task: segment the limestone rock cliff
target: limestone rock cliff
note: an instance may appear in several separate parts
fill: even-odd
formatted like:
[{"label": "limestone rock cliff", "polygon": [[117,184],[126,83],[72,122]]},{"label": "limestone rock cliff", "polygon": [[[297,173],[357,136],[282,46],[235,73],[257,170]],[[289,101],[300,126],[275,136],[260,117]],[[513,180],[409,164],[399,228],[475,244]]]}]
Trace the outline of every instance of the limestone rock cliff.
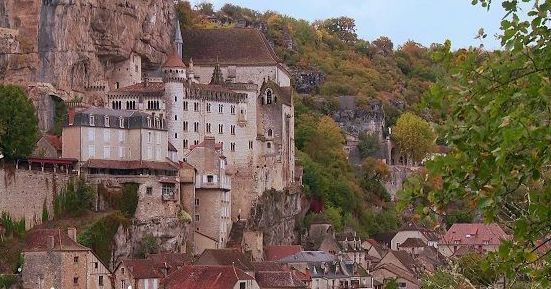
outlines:
[{"label": "limestone rock cliff", "polygon": [[172,0],[144,0],[140,1],[118,0],[2,0],[0,4],[0,81],[25,85],[36,83],[51,83],[54,88],[66,94],[60,93],[63,98],[71,97],[75,91],[80,95],[87,95],[87,88],[97,82],[107,80],[117,64],[129,59],[132,53],[141,57],[145,67],[155,67],[161,64],[171,46],[175,14]]}]

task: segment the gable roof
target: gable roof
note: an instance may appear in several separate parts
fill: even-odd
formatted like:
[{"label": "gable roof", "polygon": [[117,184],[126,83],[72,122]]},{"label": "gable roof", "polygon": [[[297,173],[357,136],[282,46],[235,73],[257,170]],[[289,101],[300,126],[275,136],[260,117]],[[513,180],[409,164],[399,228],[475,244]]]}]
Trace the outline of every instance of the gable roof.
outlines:
[{"label": "gable roof", "polygon": [[401,248],[412,248],[425,247],[428,245],[424,241],[418,238],[407,238],[403,243],[398,246]]},{"label": "gable roof", "polygon": [[395,275],[396,277],[404,279],[417,285],[419,284],[419,280],[413,275],[409,272],[393,264],[389,263],[385,264],[380,265],[382,266],[377,266],[373,271],[374,275],[378,275],[375,273],[380,270],[385,270]]},{"label": "gable roof", "polygon": [[225,65],[276,65],[281,62],[277,57],[264,35],[258,29],[236,28],[229,28],[225,29],[195,29],[184,31],[184,59],[188,59],[192,58],[195,65],[206,65],[211,66],[216,64]]},{"label": "gable roof", "polygon": [[159,268],[155,263],[154,261],[146,259],[128,259],[121,262],[128,270],[135,279],[160,279],[165,277],[162,271],[160,271],[164,268]]},{"label": "gable roof", "polygon": [[275,245],[271,246],[265,246],[264,250],[265,260],[268,261],[276,261],[291,255],[293,255],[304,250],[301,245]]},{"label": "gable roof", "polygon": [[42,137],[48,142],[48,143],[58,151],[61,151],[62,149],[62,139],[61,137],[56,135],[47,134]]},{"label": "gable roof", "polygon": [[164,68],[185,68],[185,64],[183,62],[181,58],[182,57],[178,55],[176,51],[173,51],[167,58],[167,59],[163,65]]},{"label": "gable roof", "polygon": [[242,270],[247,271],[254,271],[254,267],[247,257],[241,252],[235,249],[206,249],[195,263],[197,265],[217,265],[234,266]]},{"label": "gable roof", "polygon": [[333,255],[326,252],[320,251],[302,251],[279,260],[278,262],[285,263],[298,263],[296,262],[305,263],[328,262],[333,261],[337,261],[337,257]]},{"label": "gable roof", "polygon": [[255,278],[258,284],[262,288],[306,288],[306,285],[301,281],[294,277],[291,271],[262,271],[264,272],[259,272],[255,274]]},{"label": "gable roof", "polygon": [[252,262],[253,267],[255,272],[270,271],[286,271],[286,270],[282,264],[275,262],[267,261],[264,261],[260,262]]},{"label": "gable roof", "polygon": [[238,268],[233,266],[199,265],[187,265],[169,275],[166,279],[162,281],[163,287],[161,288],[172,289],[203,289],[207,288],[212,289],[232,289],[238,281],[245,280],[253,280],[255,279]]},{"label": "gable roof", "polygon": [[502,240],[506,240],[510,238],[496,223],[488,224],[477,223],[471,224],[459,224],[459,223],[451,226],[445,235],[441,239],[439,243],[444,244],[478,245],[487,244],[495,245],[500,244]]},{"label": "gable roof", "polygon": [[[28,252],[38,252],[51,250],[56,251],[92,251],[88,248],[79,244],[75,241],[70,238],[65,232],[59,229],[33,229],[27,233],[25,241],[25,245],[23,251]],[[53,245],[53,247],[49,249],[49,245]],[[54,244],[49,244],[52,240]]]}]

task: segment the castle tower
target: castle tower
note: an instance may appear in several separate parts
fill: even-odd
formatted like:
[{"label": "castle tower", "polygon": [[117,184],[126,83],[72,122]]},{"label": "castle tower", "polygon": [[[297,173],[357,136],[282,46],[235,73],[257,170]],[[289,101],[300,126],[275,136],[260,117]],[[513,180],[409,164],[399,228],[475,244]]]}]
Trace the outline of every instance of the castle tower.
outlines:
[{"label": "castle tower", "polygon": [[179,20],[177,20],[176,23],[174,39],[174,47],[178,56],[181,58],[182,58],[183,54],[183,40],[181,31],[180,24]]},{"label": "castle tower", "polygon": [[183,159],[183,119],[184,87],[184,83],[186,80],[186,71],[185,64],[181,61],[181,56],[177,55],[177,51],[174,51],[168,58],[162,68],[163,79],[165,86],[165,98],[166,120],[168,132],[168,140],[177,150],[178,161]]}]

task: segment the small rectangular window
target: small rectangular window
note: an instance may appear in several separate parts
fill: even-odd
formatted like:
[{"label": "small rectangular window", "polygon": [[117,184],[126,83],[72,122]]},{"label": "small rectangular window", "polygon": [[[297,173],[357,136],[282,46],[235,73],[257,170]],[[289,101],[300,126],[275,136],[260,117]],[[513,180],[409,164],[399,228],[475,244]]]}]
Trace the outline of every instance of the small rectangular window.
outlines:
[{"label": "small rectangular window", "polygon": [[99,265],[98,262],[94,262],[94,268],[97,269],[98,269]]},{"label": "small rectangular window", "polygon": [[235,107],[233,104],[230,108],[231,114],[234,115],[235,115]]},{"label": "small rectangular window", "polygon": [[236,144],[235,143],[231,143],[230,145],[232,153],[233,152],[235,152]]},{"label": "small rectangular window", "polygon": [[152,195],[153,189],[152,187],[146,187],[146,194],[148,195]]},{"label": "small rectangular window", "polygon": [[249,141],[249,149],[253,149],[253,141]]},{"label": "small rectangular window", "polygon": [[219,113],[223,113],[223,105],[221,104],[219,104],[218,111]]},{"label": "small rectangular window", "polygon": [[231,135],[235,135],[236,133],[235,134],[236,129],[235,125],[231,125]]},{"label": "small rectangular window", "polygon": [[194,111],[197,112],[199,111],[199,103],[195,102],[194,103]]},{"label": "small rectangular window", "polygon": [[207,112],[211,112],[211,103],[207,103]]},{"label": "small rectangular window", "polygon": [[98,279],[99,277],[98,281],[98,285],[100,286],[104,286],[104,281],[103,276],[99,276]]},{"label": "small rectangular window", "polygon": [[77,257],[76,255],[74,258],[74,263],[78,263],[79,259],[78,255]]},{"label": "small rectangular window", "polygon": [[219,124],[218,131],[219,134],[223,134],[223,124]]},{"label": "small rectangular window", "polygon": [[208,123],[206,125],[206,131],[207,133],[211,133],[211,125],[212,124]]},{"label": "small rectangular window", "polygon": [[73,279],[73,283],[74,285],[78,285],[79,278],[78,277],[74,277]]},{"label": "small rectangular window", "polygon": [[188,123],[189,122],[185,121],[183,123],[183,131],[186,132],[188,131]]},{"label": "small rectangular window", "polygon": [[183,146],[184,148],[188,148],[188,141],[189,140],[185,139],[183,141]]},{"label": "small rectangular window", "polygon": [[194,122],[194,132],[199,132],[199,123],[198,122]]},{"label": "small rectangular window", "polygon": [[199,222],[200,221],[200,217],[197,213],[195,216],[195,222]]},{"label": "small rectangular window", "polygon": [[186,101],[184,101],[183,106],[184,111],[188,111],[188,102]]},{"label": "small rectangular window", "polygon": [[200,203],[199,199],[197,197],[195,200],[195,206],[198,207]]},{"label": "small rectangular window", "polygon": [[208,175],[207,178],[207,182],[209,183],[213,183],[214,182],[214,178],[213,175]]},{"label": "small rectangular window", "polygon": [[90,126],[95,126],[95,118],[92,114],[91,116],[90,114],[89,121]]}]

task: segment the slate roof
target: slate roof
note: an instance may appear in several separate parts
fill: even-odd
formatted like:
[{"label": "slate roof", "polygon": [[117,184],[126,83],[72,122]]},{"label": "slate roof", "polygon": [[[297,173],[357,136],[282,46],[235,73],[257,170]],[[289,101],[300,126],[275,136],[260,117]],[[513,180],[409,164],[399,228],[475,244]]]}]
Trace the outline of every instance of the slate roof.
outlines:
[{"label": "slate roof", "polygon": [[302,251],[279,260],[278,262],[285,263],[307,263],[326,262],[337,261],[337,257],[333,255],[326,252],[320,251]]},{"label": "slate roof", "polygon": [[370,275],[365,270],[356,264],[351,261],[337,261],[335,262],[327,262],[317,263],[309,266],[309,272],[312,277],[323,277],[329,279],[338,279],[348,277],[365,277]]},{"label": "slate roof", "polygon": [[256,66],[265,65],[276,65],[281,62],[277,57],[264,35],[258,29],[236,28],[228,29],[196,29],[188,30],[183,33],[184,37],[184,59],[188,59],[192,58],[195,65],[213,65],[217,64],[224,65],[252,65]]},{"label": "slate roof", "polygon": [[67,233],[59,229],[33,229],[27,233],[25,241],[25,245],[23,251],[28,252],[37,252],[48,251],[48,244],[52,236],[54,242],[53,251],[90,251],[90,249],[86,247],[79,244],[68,236]]},{"label": "slate roof", "polygon": [[243,270],[233,266],[221,266],[211,265],[207,266],[203,265],[187,265],[178,270],[170,275],[162,281],[162,288],[169,289],[233,289],[236,283],[241,280],[254,280],[254,278],[245,273]]},{"label": "slate roof", "polygon": [[270,261],[276,261],[291,255],[292,255],[305,250],[299,245],[276,245],[272,246],[265,246],[264,250],[265,260]]},{"label": "slate roof", "polygon": [[206,249],[200,256],[195,263],[197,265],[217,265],[234,266],[244,271],[250,272],[254,271],[254,267],[248,258],[241,252],[235,249]]},{"label": "slate roof", "polygon": [[306,288],[306,285],[304,283],[293,276],[292,272],[288,271],[262,271],[264,272],[259,272],[255,274],[255,278],[260,288]]},{"label": "slate roof", "polygon": [[164,95],[165,86],[163,82],[154,82],[148,81],[150,82],[143,82],[124,87],[109,92],[110,96],[111,94],[122,93],[135,93],[144,94],[144,93],[157,95],[162,96]]},{"label": "slate roof", "polygon": [[473,224],[459,224],[459,223],[451,226],[447,233],[442,238],[439,243],[444,244],[476,245],[483,245],[485,244],[496,245],[500,244],[502,240],[506,240],[510,238],[496,223],[490,224],[475,223]]}]

